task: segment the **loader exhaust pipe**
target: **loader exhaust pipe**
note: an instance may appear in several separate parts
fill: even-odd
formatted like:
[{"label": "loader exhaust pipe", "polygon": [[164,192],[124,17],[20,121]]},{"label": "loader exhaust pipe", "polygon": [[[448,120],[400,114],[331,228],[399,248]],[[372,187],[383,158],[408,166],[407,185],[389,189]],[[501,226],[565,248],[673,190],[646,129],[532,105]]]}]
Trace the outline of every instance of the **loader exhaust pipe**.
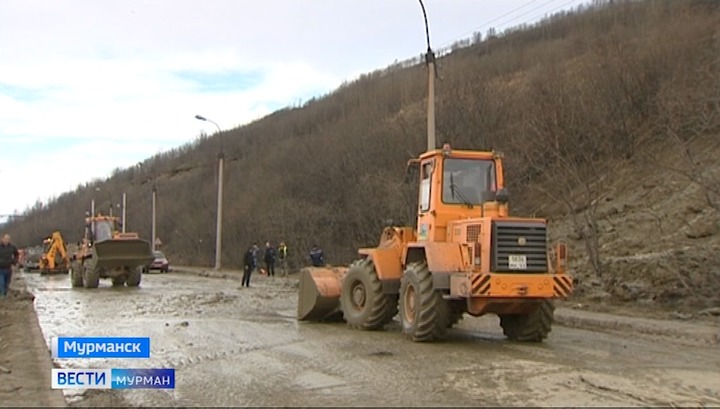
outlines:
[{"label": "loader exhaust pipe", "polygon": [[342,320],[342,312],[340,306],[340,297],[342,289],[342,282],[348,269],[344,267],[308,267],[300,271],[298,302],[298,313],[297,318],[301,321],[314,321],[318,322],[327,321],[335,321]]}]

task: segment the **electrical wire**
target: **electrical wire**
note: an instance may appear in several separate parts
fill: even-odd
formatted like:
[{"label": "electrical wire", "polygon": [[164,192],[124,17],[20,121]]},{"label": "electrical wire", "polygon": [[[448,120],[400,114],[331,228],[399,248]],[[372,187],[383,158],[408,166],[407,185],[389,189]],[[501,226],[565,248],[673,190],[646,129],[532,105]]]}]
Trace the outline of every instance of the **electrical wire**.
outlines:
[{"label": "electrical wire", "polygon": [[[456,37],[452,40],[447,42],[441,47],[438,49],[443,49],[453,44],[458,41],[466,38],[467,34],[471,34],[496,22],[528,6],[538,0],[532,0],[528,2],[487,22],[486,22],[472,30],[466,32],[461,35]],[[506,25],[541,8],[557,1],[558,0],[549,0],[537,6],[525,11],[525,12],[501,23],[498,25]],[[579,1],[577,0],[571,0],[556,7],[550,10],[546,10],[539,14],[529,19],[525,22],[534,20],[536,18],[546,14],[551,13],[570,4]]]},{"label": "electrical wire", "polygon": [[[487,22],[486,22],[479,26],[463,33],[457,36],[455,40],[451,40],[454,42],[461,38],[465,38],[468,34],[472,34],[478,31],[478,30],[503,18],[510,15],[515,12],[518,11],[527,6],[539,0],[530,0],[530,1],[495,18]],[[443,48],[448,45],[451,45],[451,43],[447,43],[440,48]]]}]

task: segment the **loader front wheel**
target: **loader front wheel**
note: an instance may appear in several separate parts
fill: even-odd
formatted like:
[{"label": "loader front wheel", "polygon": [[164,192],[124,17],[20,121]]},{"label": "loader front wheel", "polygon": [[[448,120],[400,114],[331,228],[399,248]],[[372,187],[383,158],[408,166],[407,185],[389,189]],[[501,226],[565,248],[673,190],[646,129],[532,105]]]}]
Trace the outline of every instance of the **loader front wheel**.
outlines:
[{"label": "loader front wheel", "polygon": [[72,287],[75,288],[83,287],[83,266],[79,263],[73,263],[70,270],[71,282]]},{"label": "loader front wheel", "polygon": [[99,284],[100,275],[100,271],[98,269],[85,266],[83,269],[83,279],[85,288],[97,288]]},{"label": "loader front wheel", "polygon": [[126,285],[129,287],[136,287],[140,285],[142,274],[143,268],[141,267],[136,267],[138,268],[130,269],[128,273],[126,281]]},{"label": "loader front wheel", "polygon": [[546,300],[541,302],[537,308],[531,312],[526,314],[514,314],[500,315],[500,323],[504,333],[510,340],[524,342],[540,342],[547,337],[551,330],[554,319],[554,313],[555,307],[552,301]]},{"label": "loader front wheel", "polygon": [[450,307],[447,301],[443,299],[441,292],[434,289],[432,275],[428,269],[427,263],[411,263],[406,270],[401,281],[400,296],[400,314],[403,333],[414,341],[423,342],[441,340],[446,334],[447,330],[451,325],[451,314]]},{"label": "loader front wheel", "polygon": [[348,272],[342,284],[342,289],[340,298],[343,315],[350,327],[358,329],[369,330],[382,329],[394,316],[397,312],[397,299],[383,293],[381,283],[377,276],[372,260],[366,259],[356,261],[349,267]]}]

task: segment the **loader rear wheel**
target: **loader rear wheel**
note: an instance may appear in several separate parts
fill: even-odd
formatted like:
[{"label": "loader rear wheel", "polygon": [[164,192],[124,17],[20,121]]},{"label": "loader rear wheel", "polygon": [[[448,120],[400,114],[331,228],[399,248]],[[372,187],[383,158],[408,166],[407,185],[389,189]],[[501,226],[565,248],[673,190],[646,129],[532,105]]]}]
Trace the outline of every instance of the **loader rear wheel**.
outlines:
[{"label": "loader rear wheel", "polygon": [[350,267],[342,285],[342,289],[340,298],[343,315],[350,327],[358,329],[369,330],[382,329],[397,313],[397,298],[383,293],[381,283],[377,276],[372,260],[365,259],[354,262]]},{"label": "loader rear wheel", "polygon": [[83,279],[85,288],[97,288],[99,284],[100,272],[97,268],[92,268],[85,266],[83,269]]},{"label": "loader rear wheel", "polygon": [[552,301],[547,300],[540,302],[539,307],[527,314],[514,314],[500,315],[500,323],[504,333],[510,340],[524,342],[540,342],[547,337],[551,330],[554,319],[554,313],[555,307]]},{"label": "loader rear wheel", "polygon": [[70,271],[71,280],[71,284],[73,288],[83,287],[83,282],[82,265],[79,263],[72,263]]},{"label": "loader rear wheel", "polygon": [[414,341],[423,342],[440,340],[444,337],[451,322],[451,311],[448,302],[442,298],[442,292],[434,290],[432,275],[428,269],[427,264],[423,262],[410,264],[406,270],[401,281],[400,298],[400,311],[403,333]]},{"label": "loader rear wheel", "polygon": [[129,287],[136,287],[140,285],[142,274],[143,268],[141,267],[136,267],[138,268],[130,269],[128,273],[126,281],[126,285]]}]

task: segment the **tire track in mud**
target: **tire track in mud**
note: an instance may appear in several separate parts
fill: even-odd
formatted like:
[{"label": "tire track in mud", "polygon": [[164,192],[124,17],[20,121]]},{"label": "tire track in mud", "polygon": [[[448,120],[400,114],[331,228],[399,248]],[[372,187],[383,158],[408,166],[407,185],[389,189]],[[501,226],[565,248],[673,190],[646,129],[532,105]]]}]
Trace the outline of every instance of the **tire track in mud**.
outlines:
[{"label": "tire track in mud", "polygon": [[[326,404],[337,404],[339,396],[351,397],[348,402],[365,394],[367,389],[378,379],[377,368],[350,354],[338,352],[344,349],[342,343],[334,342],[334,336],[318,342],[317,338],[311,341],[300,337],[292,342],[288,342],[253,351],[252,357],[247,357],[240,364],[246,372],[264,374],[266,381],[252,386],[260,390],[270,387],[266,384],[282,385],[285,393],[301,395],[308,405],[325,401]],[[254,393],[243,403],[250,405],[278,405],[278,398],[283,395],[271,395],[260,393]],[[299,404],[297,400],[293,399],[293,404]]]},{"label": "tire track in mud", "polygon": [[[719,403],[720,393],[707,386],[703,388],[687,383],[685,376],[670,376],[675,370],[668,361],[662,362],[663,351],[657,351],[636,339],[627,339],[621,344],[606,345],[604,350],[573,343],[563,344],[562,350],[555,350],[551,345],[526,345],[509,343],[506,348],[524,359],[534,363],[541,362],[549,368],[556,369],[538,375],[535,370],[529,384],[535,383],[534,378],[543,379],[538,390],[544,389],[548,383],[562,386],[573,390],[579,388],[602,399],[601,404],[608,399],[622,403],[665,406],[682,402],[683,406],[701,401]],[[631,363],[622,376],[618,377],[618,368],[626,366]],[[656,387],[658,385],[674,385],[670,388]],[[557,362],[567,361],[566,365],[558,366]],[[717,374],[708,373],[708,377],[717,377]],[[613,385],[608,387],[608,381]]]}]

